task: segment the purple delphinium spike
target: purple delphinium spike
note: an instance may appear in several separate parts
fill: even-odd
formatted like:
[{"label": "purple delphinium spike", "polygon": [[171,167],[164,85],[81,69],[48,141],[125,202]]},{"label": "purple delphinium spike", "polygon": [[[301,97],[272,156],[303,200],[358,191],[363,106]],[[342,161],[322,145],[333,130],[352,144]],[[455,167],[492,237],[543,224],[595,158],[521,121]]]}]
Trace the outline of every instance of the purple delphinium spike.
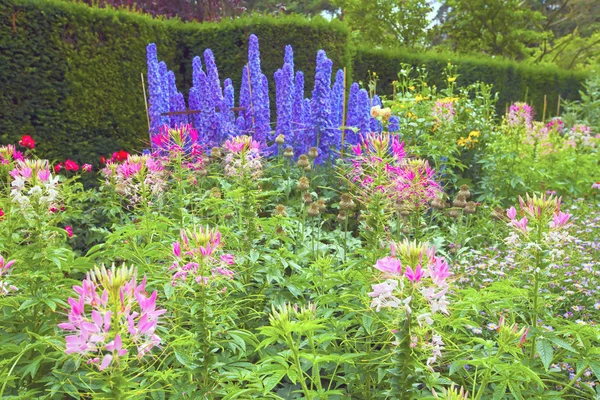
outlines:
[{"label": "purple delphinium spike", "polygon": [[291,65],[286,63],[282,69],[277,70],[275,74],[276,94],[277,123],[275,132],[270,139],[274,140],[276,136],[282,134],[288,143],[293,143],[292,120],[293,95],[293,70]]},{"label": "purple delphinium spike", "polygon": [[157,52],[156,45],[153,43],[147,46],[148,83],[149,103],[149,110],[148,110],[150,122],[150,130],[151,136],[158,133],[161,125],[162,97],[161,77],[159,71],[159,65],[157,57]]},{"label": "purple delphinium spike", "polygon": [[314,88],[312,94],[312,111],[314,123],[313,137],[312,139],[313,145],[319,148],[319,156],[316,161],[321,162],[329,154],[329,148],[334,142],[334,137],[330,118],[331,108],[331,83],[332,61],[327,58],[325,51],[319,50],[317,57],[317,63]]},{"label": "purple delphinium spike", "polygon": [[243,116],[240,116],[236,119],[235,124],[236,130],[235,134],[237,135],[241,135],[245,133],[246,129],[246,121],[245,121]]},{"label": "purple delphinium spike", "polygon": [[314,140],[314,119],[312,113],[312,103],[310,99],[306,98],[303,101],[302,109],[303,115],[303,134],[301,138],[299,138],[300,152],[305,154],[309,151],[307,150],[314,145],[313,138]]},{"label": "purple delphinium spike", "polygon": [[169,116],[161,115],[170,111],[170,96],[169,98],[168,72],[167,66],[165,62],[161,61],[159,64],[159,80],[161,89],[160,108],[160,126],[167,125],[171,122]]},{"label": "purple delphinium spike", "polygon": [[389,118],[388,125],[388,131],[391,132],[398,132],[400,129],[400,120],[398,116],[393,116]]},{"label": "purple delphinium spike", "polygon": [[[383,126],[381,122],[375,118],[371,118],[370,124],[370,128],[371,132],[374,132],[379,133],[383,130]],[[374,95],[372,100],[371,107],[373,107],[377,106],[382,107],[383,105],[378,95]]]},{"label": "purple delphinium spike", "polygon": [[[190,90],[188,98],[188,103],[191,110],[201,110],[201,105],[199,88],[193,86]],[[190,115],[190,121],[196,129],[200,132],[202,131],[202,113],[194,113]]]},{"label": "purple delphinium spike", "polygon": [[222,101],[223,95],[219,78],[218,71],[212,51],[209,49],[204,50],[204,59],[206,67],[206,72],[208,85],[215,105],[219,105]]},{"label": "purple delphinium spike", "polygon": [[304,128],[303,101],[304,103],[304,75],[302,71],[298,71],[295,76],[294,95],[292,113],[292,122],[291,126],[293,133],[293,139],[286,142],[294,147],[296,157],[301,153],[302,141],[305,135]]},{"label": "purple delphinium spike", "polygon": [[370,123],[371,117],[370,113],[371,107],[371,102],[368,93],[365,89],[361,89],[358,96],[357,117],[357,125],[360,130],[360,133],[363,135],[370,132]]},{"label": "purple delphinium spike", "polygon": [[226,139],[232,136],[235,136],[234,129],[235,131],[235,119],[234,112],[231,110],[234,106],[234,89],[232,83],[230,79],[226,79],[224,83],[224,97],[222,102],[221,111],[221,133],[220,135],[222,140]]},{"label": "purple delphinium spike", "polygon": [[[177,90],[175,80],[175,76],[173,71],[168,71],[166,77],[167,78],[169,106],[169,112],[175,112],[179,111],[178,109],[177,96]],[[178,115],[171,115],[169,118],[169,126],[175,127],[178,123]]]},{"label": "purple delphinium spike", "polygon": [[337,71],[334,85],[333,86],[331,94],[331,119],[332,127],[338,129],[342,124],[343,107],[344,95],[344,73],[341,69]]},{"label": "purple delphinium spike", "polygon": [[241,130],[246,131],[252,129],[252,121],[250,115],[251,108],[250,103],[250,98],[249,77],[248,66],[244,66],[242,73],[241,85],[239,93],[239,106],[242,110],[241,109],[238,116],[242,117],[245,124],[244,128]]},{"label": "purple delphinium spike", "polygon": [[[348,101],[347,118],[346,125],[349,127],[353,127],[358,128],[359,121],[358,104],[359,93],[360,89],[358,83],[354,82],[351,86]],[[354,145],[358,143],[358,136],[353,130],[347,129],[346,132],[345,141],[347,144]]]},{"label": "purple delphinium spike", "polygon": [[294,69],[294,61],[293,50],[290,44],[285,46],[284,60],[284,64],[289,64],[292,68],[292,72]]},{"label": "purple delphinium spike", "polygon": [[201,58],[197,56],[193,58],[192,63],[192,82],[193,86],[199,89],[201,84],[200,81],[199,74],[202,70],[203,73]]},{"label": "purple delphinium spike", "polygon": [[[182,93],[178,92],[177,91],[175,99],[176,105],[176,110],[180,112],[186,111],[186,108],[185,99]],[[188,115],[183,114],[181,115],[177,115],[177,121],[178,121],[177,125],[184,125],[188,124]]]},{"label": "purple delphinium spike", "polygon": [[[248,65],[250,77],[251,97],[250,108],[250,115],[253,117],[254,139],[261,143],[265,143],[270,121],[267,117],[271,114],[268,109],[269,106],[268,91],[263,90],[269,86],[263,83],[263,75],[261,71],[258,38],[253,34],[249,37],[248,60]],[[267,97],[265,99],[265,93],[267,93]]]},{"label": "purple delphinium spike", "polygon": [[264,143],[267,137],[270,133],[271,129],[270,123],[271,119],[270,105],[268,85],[268,80],[264,73],[261,77],[261,95],[260,97],[262,102],[261,111],[262,109],[261,118],[261,141]]}]

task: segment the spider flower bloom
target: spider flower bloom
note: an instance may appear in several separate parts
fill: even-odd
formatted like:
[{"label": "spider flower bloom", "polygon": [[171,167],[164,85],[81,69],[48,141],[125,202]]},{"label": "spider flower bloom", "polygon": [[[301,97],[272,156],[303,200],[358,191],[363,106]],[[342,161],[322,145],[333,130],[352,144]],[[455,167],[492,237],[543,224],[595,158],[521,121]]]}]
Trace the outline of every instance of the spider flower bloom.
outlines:
[{"label": "spider flower bloom", "polygon": [[434,179],[435,171],[430,167],[429,163],[425,160],[416,159],[403,162],[398,171],[398,175],[395,181],[395,187],[397,199],[403,203],[407,203],[416,207],[421,207],[425,206],[430,202],[439,197],[442,190],[440,184]]},{"label": "spider flower bloom", "polygon": [[155,334],[159,317],[167,311],[156,308],[157,291],[147,296],[145,278],[138,284],[136,270],[132,267],[128,268],[124,266],[116,269],[114,265],[109,269],[97,267],[88,273],[80,286],[72,287],[79,297],[67,299],[70,306],[68,321],[58,325],[59,328],[69,332],[65,339],[67,354],[75,354],[87,359],[87,364],[97,364],[101,371],[116,363],[125,362],[122,358],[136,349],[138,358],[143,357],[154,347],[161,343],[161,339]]},{"label": "spider flower bloom", "polygon": [[247,136],[244,135],[232,138],[226,141],[223,147],[226,153],[224,160],[225,168],[224,166],[225,175],[230,177],[247,176],[253,179],[261,178],[262,174],[262,156],[260,150],[260,143]]},{"label": "spider flower bloom", "polygon": [[391,275],[402,275],[402,263],[398,260],[392,257],[388,256],[378,260],[375,265],[375,268],[383,272],[387,273]]},{"label": "spider flower bloom", "polygon": [[530,128],[532,126],[533,116],[533,110],[531,106],[526,103],[522,102],[517,102],[510,106],[508,115],[507,120],[508,125],[512,127],[523,126],[526,128]]},{"label": "spider flower bloom", "polygon": [[236,263],[233,254],[222,254],[220,250],[222,246],[221,234],[217,229],[200,226],[192,229],[184,230],[180,231],[180,241],[173,243],[173,252],[175,260],[171,267],[169,267],[169,271],[175,271],[172,276],[172,285],[175,287],[178,281],[186,281],[191,276],[197,283],[208,284],[212,279],[206,275],[210,274],[214,278],[220,276],[230,279],[234,276],[234,272],[226,268]]},{"label": "spider flower bloom", "polygon": [[9,274],[9,270],[15,262],[15,260],[13,260],[6,262],[4,258],[0,255],[0,296],[4,296],[8,294],[12,291],[17,291],[18,288],[10,284],[2,278],[7,278]]},{"label": "spider flower bloom", "polygon": [[445,123],[452,122],[456,113],[454,106],[454,98],[446,98],[437,100],[433,107],[432,114],[439,122]]}]

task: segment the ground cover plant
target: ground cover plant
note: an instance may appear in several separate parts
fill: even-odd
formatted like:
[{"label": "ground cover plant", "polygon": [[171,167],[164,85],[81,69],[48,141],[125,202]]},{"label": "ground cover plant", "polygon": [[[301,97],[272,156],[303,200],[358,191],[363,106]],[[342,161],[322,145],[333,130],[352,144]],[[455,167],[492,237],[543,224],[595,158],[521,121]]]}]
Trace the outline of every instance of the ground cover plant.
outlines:
[{"label": "ground cover plant", "polygon": [[574,108],[569,118],[537,122],[528,103],[515,103],[501,121],[495,118],[495,98],[486,84],[456,87],[457,70],[448,65],[443,89],[430,84],[426,70],[402,65],[391,98],[377,99],[377,76],[362,89],[353,83],[345,94],[342,75],[332,83],[332,62],[319,51],[312,98],[307,99],[289,49],[281,69],[275,75],[276,99],[271,113],[267,77],[260,73],[257,38],[252,39],[238,103],[230,80],[221,81],[208,51],[195,64],[197,80],[186,103],[153,46],[149,46],[150,149],[106,155],[100,169],[68,160],[50,161],[36,158],[36,137],[24,136],[19,143],[0,146],[0,215],[0,398],[210,399],[214,398],[333,399],[593,399],[600,396],[599,198],[597,129]]}]

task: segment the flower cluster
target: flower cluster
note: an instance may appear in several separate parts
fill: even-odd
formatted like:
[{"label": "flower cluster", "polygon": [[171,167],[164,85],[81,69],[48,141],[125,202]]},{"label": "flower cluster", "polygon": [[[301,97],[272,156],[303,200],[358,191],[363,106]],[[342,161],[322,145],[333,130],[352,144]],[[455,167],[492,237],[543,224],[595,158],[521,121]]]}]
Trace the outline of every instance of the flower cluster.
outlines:
[{"label": "flower cluster", "polygon": [[96,268],[88,273],[80,286],[72,287],[79,297],[67,299],[70,306],[67,322],[57,325],[62,329],[72,333],[66,337],[66,353],[79,355],[87,359],[87,364],[97,364],[102,371],[111,365],[118,366],[125,355],[130,355],[135,348],[137,352],[137,358],[141,359],[154,347],[161,343],[161,339],[156,333],[158,317],[167,311],[156,308],[157,290],[149,296],[146,292],[146,281],[145,277],[139,285],[137,281],[137,273],[133,267],[128,268],[124,266],[117,268],[113,265],[111,269]]},{"label": "flower cluster", "polygon": [[127,198],[131,205],[135,205],[143,201],[151,202],[150,197],[155,196],[160,197],[166,185],[166,172],[161,161],[150,156],[130,156],[121,164],[117,164],[110,161],[102,171],[106,179],[107,184],[113,186],[117,193]]},{"label": "flower cluster", "polygon": [[445,123],[452,122],[456,113],[454,108],[454,104],[455,98],[444,98],[436,101],[432,110],[432,114],[437,121],[441,123]]},{"label": "flower cluster", "polygon": [[[18,204],[26,217],[30,217],[34,215],[41,215],[56,207],[56,203],[59,197],[58,184],[59,176],[52,176],[47,160],[18,160],[15,165],[15,168],[8,173],[12,176],[11,189],[11,197],[13,202]],[[26,212],[33,210],[35,213]]]},{"label": "flower cluster", "polygon": [[597,143],[597,138],[592,135],[592,131],[590,127],[584,124],[575,124],[570,130],[565,133],[566,144],[573,147],[582,146],[595,147]]},{"label": "flower cluster", "polygon": [[250,177],[253,179],[261,178],[263,172],[262,167],[262,157],[259,143],[249,136],[243,135],[229,139],[225,142],[223,147],[225,152],[224,163],[224,169],[225,175],[230,177],[243,176]]},{"label": "flower cluster", "polygon": [[457,142],[458,146],[463,147],[467,149],[471,149],[475,147],[478,142],[478,138],[480,137],[480,132],[475,130],[471,131],[467,137],[460,137],[458,141]]},{"label": "flower cluster", "polygon": [[23,135],[20,141],[19,140],[19,145],[25,148],[30,149],[34,149],[35,147],[35,141],[31,136],[27,135]]},{"label": "flower cluster", "polygon": [[19,289],[13,285],[9,284],[9,282],[4,279],[8,277],[9,273],[9,269],[12,267],[16,260],[12,260],[7,262],[6,263],[4,258],[0,255],[0,296],[4,296],[8,294],[13,291],[17,291]]},{"label": "flower cluster", "polygon": [[513,127],[517,127],[521,126],[526,128],[530,128],[532,124],[533,118],[533,110],[531,106],[526,103],[522,102],[518,102],[510,105],[509,112],[507,118],[507,122],[509,126]]},{"label": "flower cluster", "polygon": [[23,154],[19,151],[17,151],[14,145],[9,145],[4,146],[0,146],[0,165],[5,166],[9,166],[15,161],[24,161]]},{"label": "flower cluster", "polygon": [[180,235],[181,241],[173,242],[173,253],[175,260],[169,270],[175,271],[172,277],[172,285],[176,286],[178,282],[185,282],[191,276],[196,283],[205,285],[217,277],[232,278],[235,273],[227,268],[234,264],[234,256],[220,251],[222,245],[221,238],[221,234],[218,230],[200,226],[191,230],[181,230]]},{"label": "flower cluster", "polygon": [[561,247],[565,243],[572,241],[573,238],[568,234],[568,229],[571,225],[570,221],[571,215],[567,212],[561,211],[561,197],[557,198],[551,195],[547,196],[544,194],[540,196],[527,194],[525,199],[519,196],[519,210],[511,206],[507,211],[507,215],[509,220],[508,225],[513,229],[510,235],[505,241],[512,245],[526,244],[528,243],[545,244],[548,248],[552,259],[562,256],[564,252]]},{"label": "flower cluster", "polygon": [[183,166],[191,170],[198,171],[205,173],[206,165],[203,155],[203,149],[199,141],[199,136],[198,131],[189,124],[182,124],[172,128],[164,124],[160,129],[158,134],[152,136],[153,147],[154,151],[153,156],[158,158],[162,158],[167,162],[170,160],[179,160]]},{"label": "flower cluster", "polygon": [[[416,320],[420,326],[431,326],[433,322],[432,316],[436,313],[448,313],[448,302],[446,296],[449,286],[446,279],[452,275],[445,259],[436,255],[435,248],[423,243],[405,241],[400,243],[390,243],[390,255],[378,260],[374,267],[383,273],[381,277],[387,279],[381,283],[371,285],[373,291],[367,294],[372,298],[371,305],[377,312],[384,308],[402,309],[407,318],[412,318],[412,314],[416,310]],[[433,343],[433,355],[427,361],[428,365],[436,361],[437,357],[441,355],[440,351],[443,343],[439,337]]]}]

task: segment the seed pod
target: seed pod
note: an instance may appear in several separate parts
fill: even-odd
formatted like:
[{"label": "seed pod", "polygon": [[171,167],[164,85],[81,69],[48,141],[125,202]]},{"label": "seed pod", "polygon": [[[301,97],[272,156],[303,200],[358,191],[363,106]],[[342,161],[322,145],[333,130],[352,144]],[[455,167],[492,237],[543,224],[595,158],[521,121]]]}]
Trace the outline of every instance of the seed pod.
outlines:
[{"label": "seed pod", "polygon": [[283,134],[281,134],[276,137],[275,142],[278,144],[284,144],[285,142],[285,138]]},{"label": "seed pod", "polygon": [[297,188],[302,191],[304,191],[308,190],[310,186],[310,182],[308,178],[306,177],[302,177],[298,180],[297,184]]},{"label": "seed pod", "polygon": [[308,157],[311,159],[315,159],[318,157],[319,153],[318,149],[315,147],[311,147],[308,152]]},{"label": "seed pod", "polygon": [[287,215],[286,207],[284,205],[280,204],[276,206],[274,211],[273,214],[275,216],[281,216],[286,217]]},{"label": "seed pod", "polygon": [[309,192],[305,192],[302,197],[302,201],[306,204],[309,204],[313,202],[312,196]]},{"label": "seed pod", "polygon": [[459,213],[457,209],[453,208],[448,211],[448,215],[452,218],[456,218],[455,219],[459,217]]},{"label": "seed pod", "polygon": [[468,201],[464,209],[464,212],[467,214],[474,214],[476,211],[477,206],[476,206],[475,202],[471,201]]},{"label": "seed pod", "polygon": [[309,208],[307,212],[308,216],[313,217],[320,215],[320,211],[318,206],[317,203],[312,203]]},{"label": "seed pod", "polygon": [[299,156],[297,163],[298,167],[303,168],[304,168],[310,165],[309,163],[308,156],[305,154],[303,154]]},{"label": "seed pod", "polygon": [[343,211],[343,210],[339,212],[336,218],[337,221],[340,222],[345,222],[347,215],[346,211]]},{"label": "seed pod", "polygon": [[354,203],[350,194],[342,194],[339,205],[341,210],[348,211],[353,210],[355,207],[355,203]]},{"label": "seed pod", "polygon": [[290,147],[289,147],[285,149],[284,152],[283,156],[286,158],[290,159],[291,158],[294,156],[294,152],[292,148]]},{"label": "seed pod", "polygon": [[320,211],[324,211],[326,208],[326,200],[324,199],[318,199],[316,203]]}]

